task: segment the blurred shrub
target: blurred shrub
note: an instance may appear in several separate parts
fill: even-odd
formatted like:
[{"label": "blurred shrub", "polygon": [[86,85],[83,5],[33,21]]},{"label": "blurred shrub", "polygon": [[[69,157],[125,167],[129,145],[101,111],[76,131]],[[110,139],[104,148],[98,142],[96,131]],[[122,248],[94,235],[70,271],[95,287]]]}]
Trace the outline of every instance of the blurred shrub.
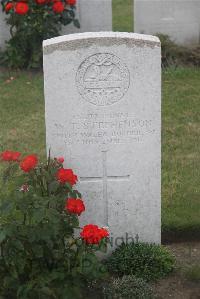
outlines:
[{"label": "blurred shrub", "polygon": [[147,281],[155,280],[164,277],[174,269],[175,260],[171,253],[164,247],[159,245],[154,244],[142,243],[132,243],[128,244],[123,244],[117,248],[107,260],[106,263],[110,272],[114,273],[121,276],[126,275],[134,275],[137,277],[145,279]]},{"label": "blurred shrub", "polygon": [[188,47],[180,46],[176,44],[172,41],[168,35],[161,34],[157,33],[159,34],[156,34],[159,38],[161,42],[162,60],[162,66],[163,68],[171,66],[195,66],[200,67],[200,45],[198,46]]}]

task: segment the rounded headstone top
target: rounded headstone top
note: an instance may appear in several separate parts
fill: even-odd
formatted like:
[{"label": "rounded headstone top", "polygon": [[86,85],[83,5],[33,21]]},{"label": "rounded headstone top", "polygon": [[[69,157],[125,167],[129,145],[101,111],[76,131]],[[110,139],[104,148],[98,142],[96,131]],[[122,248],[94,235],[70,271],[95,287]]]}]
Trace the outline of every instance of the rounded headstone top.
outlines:
[{"label": "rounded headstone top", "polygon": [[142,47],[147,46],[154,48],[155,47],[160,47],[160,42],[159,38],[155,36],[135,33],[119,32],[85,32],[83,33],[79,33],[60,36],[54,38],[48,39],[43,41],[43,48],[44,54],[48,54],[56,50],[71,50],[76,49],[80,47],[82,48],[91,46],[93,43],[104,46],[115,44],[116,45],[126,44],[128,46],[133,46],[133,45]]}]

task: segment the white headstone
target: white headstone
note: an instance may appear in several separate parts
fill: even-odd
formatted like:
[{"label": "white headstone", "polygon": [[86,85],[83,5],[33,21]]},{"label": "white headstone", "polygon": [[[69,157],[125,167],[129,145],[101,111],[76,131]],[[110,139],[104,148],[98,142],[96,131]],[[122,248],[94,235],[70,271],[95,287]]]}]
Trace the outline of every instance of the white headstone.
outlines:
[{"label": "white headstone", "polygon": [[112,0],[78,0],[76,5],[77,9],[76,11],[76,15],[79,20],[81,27],[76,29],[72,23],[68,26],[64,26],[62,30],[62,35],[72,33],[78,33],[92,31],[92,32],[99,31],[107,31],[112,30]]},{"label": "white headstone", "polygon": [[[91,31],[95,32],[96,31],[107,31],[112,30],[112,0],[77,0],[76,8],[76,17],[80,21],[81,28],[77,28],[72,24],[67,25],[62,27],[61,35],[63,35],[71,33],[75,33]],[[5,49],[5,41],[10,39],[9,26],[6,24],[5,19],[6,15],[3,12],[0,4],[0,48]]]},{"label": "white headstone", "polygon": [[139,33],[152,34],[160,33],[169,35],[174,42],[178,44],[186,45],[197,44],[200,42],[200,0],[134,0],[134,31]]},{"label": "white headstone", "polygon": [[6,42],[10,37],[9,27],[6,23],[6,20],[5,20],[7,16],[5,14],[2,10],[1,3],[0,4],[0,51],[5,49],[5,46]]},{"label": "white headstone", "polygon": [[160,43],[157,37],[128,33],[101,32],[69,35],[43,41],[46,118],[46,129],[47,151],[50,147],[53,156],[65,155],[65,167],[72,168],[79,177],[79,188],[86,203],[86,211],[81,217],[81,224],[92,223],[109,228],[114,246],[118,245],[122,240],[134,238],[138,235],[141,241],[160,243],[161,232],[160,215],[160,178],[161,142],[160,138],[161,122],[161,78]]}]

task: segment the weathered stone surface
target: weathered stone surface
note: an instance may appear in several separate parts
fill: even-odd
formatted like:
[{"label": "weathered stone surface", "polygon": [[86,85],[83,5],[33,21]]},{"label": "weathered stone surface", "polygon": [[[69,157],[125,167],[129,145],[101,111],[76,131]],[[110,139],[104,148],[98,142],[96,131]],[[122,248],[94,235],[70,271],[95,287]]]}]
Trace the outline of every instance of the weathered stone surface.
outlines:
[{"label": "weathered stone surface", "polygon": [[179,44],[188,45],[200,43],[200,0],[134,0],[134,31],[139,33],[152,34],[161,33],[166,34],[170,36],[172,40]]},{"label": "weathered stone surface", "polygon": [[140,240],[159,243],[160,239],[160,146],[161,112],[160,104],[161,94],[160,45],[158,37],[127,33],[100,32],[102,33],[87,33],[64,36],[44,41],[43,47],[44,55],[44,67],[46,118],[46,129],[47,151],[50,147],[54,156],[65,155],[65,167],[73,168],[79,177],[79,186],[86,204],[86,211],[81,218],[82,224],[91,223],[109,227],[114,246],[118,244],[123,240],[115,238],[135,238],[137,234]]}]

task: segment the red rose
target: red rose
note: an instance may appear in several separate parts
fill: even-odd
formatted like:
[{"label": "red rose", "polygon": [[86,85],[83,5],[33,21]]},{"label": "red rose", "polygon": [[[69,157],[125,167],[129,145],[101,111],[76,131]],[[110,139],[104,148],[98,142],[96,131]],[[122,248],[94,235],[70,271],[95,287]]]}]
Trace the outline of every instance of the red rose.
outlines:
[{"label": "red rose", "polygon": [[77,176],[73,173],[72,169],[67,169],[61,168],[57,171],[56,176],[57,179],[60,183],[64,183],[63,184],[67,182],[71,184],[73,187],[74,183],[75,185],[78,179]]},{"label": "red rose", "polygon": [[104,228],[100,228],[100,234],[102,238],[105,238],[109,236],[109,232]]},{"label": "red rose", "polygon": [[12,155],[12,161],[19,161],[19,158],[21,154],[20,152],[13,152]]},{"label": "red rose", "polygon": [[47,3],[47,1],[45,0],[36,0],[36,2],[38,5],[42,5]]},{"label": "red rose", "polygon": [[4,151],[3,154],[2,152],[0,156],[3,161],[18,161],[21,154],[22,153],[16,152],[15,152],[7,150],[8,151]]},{"label": "red rose", "polygon": [[103,228],[99,228],[97,225],[89,224],[84,226],[82,231],[80,235],[81,235],[82,239],[88,244],[99,244],[100,241],[104,238],[109,236],[109,234],[107,230]]},{"label": "red rose", "polygon": [[65,210],[66,210],[70,213],[79,215],[80,217],[80,215],[84,210],[85,212],[85,207],[84,202],[80,199],[70,198],[66,200]]},{"label": "red rose", "polygon": [[38,162],[38,160],[37,156],[33,154],[34,155],[29,155],[24,158],[21,162],[20,164],[20,168],[25,172],[29,172],[31,170],[35,168]]},{"label": "red rose", "polygon": [[76,0],[66,0],[67,4],[68,4],[72,6],[74,6],[76,4]]},{"label": "red rose", "polygon": [[4,161],[12,161],[12,152],[7,150],[7,151],[2,152],[1,155],[1,159]]},{"label": "red rose", "polygon": [[64,162],[64,158],[63,157],[59,157],[55,159],[57,160],[57,162],[61,164]]},{"label": "red rose", "polygon": [[14,4],[12,2],[8,2],[5,6],[5,11],[7,12],[11,10],[13,8]]},{"label": "red rose", "polygon": [[23,2],[18,2],[15,7],[15,11],[17,14],[24,15],[28,12],[29,8],[28,4]]},{"label": "red rose", "polygon": [[55,13],[62,13],[64,9],[64,4],[60,1],[56,2],[55,2],[52,7],[52,8]]}]

